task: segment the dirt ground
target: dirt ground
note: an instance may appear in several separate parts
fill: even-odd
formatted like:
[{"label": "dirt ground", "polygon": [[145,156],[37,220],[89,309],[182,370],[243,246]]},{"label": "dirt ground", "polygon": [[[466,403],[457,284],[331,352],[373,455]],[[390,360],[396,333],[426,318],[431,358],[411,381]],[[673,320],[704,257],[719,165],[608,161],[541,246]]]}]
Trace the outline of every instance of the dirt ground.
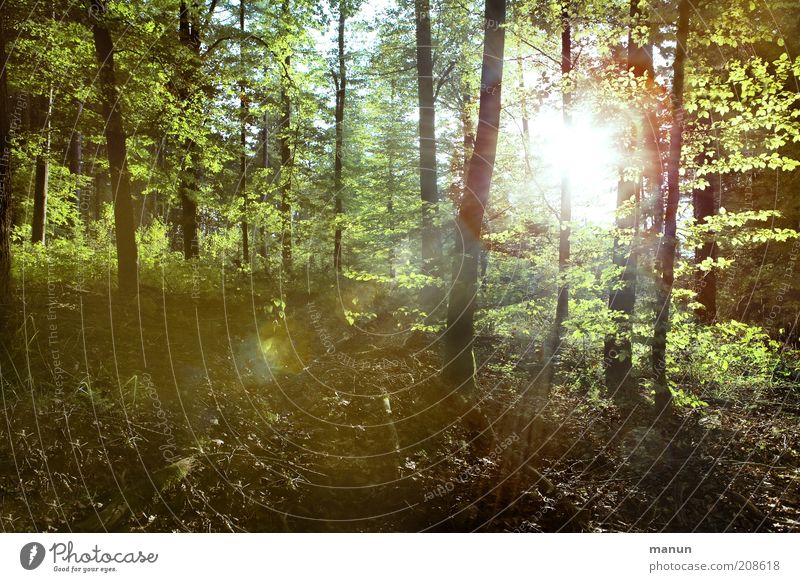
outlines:
[{"label": "dirt ground", "polygon": [[[618,531],[788,532],[800,530],[800,468],[798,434],[800,391],[776,391],[751,402],[720,402],[657,419],[645,407],[624,413],[605,401],[558,386],[542,395],[540,369],[519,363],[499,338],[481,337],[477,343],[479,391],[468,395],[444,385],[438,375],[440,356],[432,335],[394,331],[379,317],[364,330],[337,320],[329,306],[302,296],[287,299],[285,318],[275,315],[284,307],[249,292],[246,299],[197,300],[150,290],[131,303],[106,295],[61,288],[57,299],[45,289],[28,291],[17,317],[5,329],[0,356],[3,417],[0,444],[0,521],[3,531],[487,531],[499,532]],[[475,403],[486,431],[475,439]],[[507,363],[502,373],[484,363]]]}]

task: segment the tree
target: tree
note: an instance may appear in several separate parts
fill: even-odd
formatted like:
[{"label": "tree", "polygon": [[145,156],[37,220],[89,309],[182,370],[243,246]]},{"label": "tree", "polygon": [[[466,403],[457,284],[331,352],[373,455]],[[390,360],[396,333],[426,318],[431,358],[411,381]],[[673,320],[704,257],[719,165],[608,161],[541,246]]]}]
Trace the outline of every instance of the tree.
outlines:
[{"label": "tree", "polygon": [[[717,245],[713,233],[708,233],[704,238],[700,246],[695,249],[694,261],[695,265],[695,290],[697,294],[697,302],[703,306],[695,311],[698,320],[706,324],[714,323],[716,316],[717,273],[714,267],[708,268],[707,261],[717,261]],[[694,217],[697,224],[707,223],[708,219],[717,214],[721,175],[712,173],[706,187],[695,187],[692,193]],[[704,147],[699,162],[700,166],[709,165],[713,158]],[[709,131],[712,124],[711,114],[703,120],[703,129]]]},{"label": "tree", "polygon": [[342,245],[342,233],[341,216],[343,212],[342,200],[343,178],[342,180],[344,149],[344,118],[347,77],[345,54],[345,27],[347,16],[346,0],[339,0],[339,10],[337,46],[338,74],[334,74],[336,87],[335,124],[335,150],[334,173],[335,210],[334,257],[334,267],[337,272],[341,271]]},{"label": "tree", "polygon": [[[438,177],[436,156],[437,150],[436,137],[434,82],[430,12],[430,0],[414,0],[415,16],[416,60],[419,116],[419,164],[420,188],[422,203],[422,259],[423,273],[429,276],[435,276],[439,274],[438,263],[440,244],[435,218],[438,201]],[[423,290],[422,297],[423,309],[430,313],[436,305],[436,287],[428,284]]]},{"label": "tree", "polygon": [[74,178],[75,182],[74,191],[74,202],[79,225],[80,224],[82,211],[82,199],[81,176],[83,172],[82,150],[83,138],[82,134],[78,126],[80,122],[83,111],[83,102],[78,101],[75,121],[71,130],[68,144],[67,157],[67,162],[70,173]]},{"label": "tree", "polygon": [[38,95],[33,98],[33,107],[32,122],[35,131],[40,133],[40,142],[35,159],[34,202],[32,225],[32,242],[44,244],[47,218],[47,206],[49,174],[50,138],[50,122],[52,103],[51,95]]},{"label": "tree", "polygon": [[670,301],[674,279],[674,267],[677,248],[677,213],[680,195],[680,175],[684,117],[683,104],[683,95],[688,34],[690,5],[689,0],[680,0],[678,7],[678,18],[671,98],[672,110],[667,178],[667,197],[665,209],[663,239],[659,247],[658,268],[660,275],[656,291],[657,299],[657,310],[652,349],[652,360],[655,377],[654,382],[657,409],[662,410],[669,406],[672,400],[672,394],[668,384],[666,368],[666,346],[670,317]]},{"label": "tree", "polygon": [[11,299],[11,287],[10,283],[11,271],[11,232],[12,226],[11,215],[12,207],[10,171],[11,149],[11,131],[8,107],[8,91],[7,87],[8,65],[6,50],[6,9],[1,9],[0,14],[0,149],[0,214],[0,310],[0,316],[5,315],[5,311]]},{"label": "tree", "polygon": [[484,45],[481,77],[478,125],[473,153],[469,165],[464,196],[461,201],[456,222],[455,251],[452,285],[449,295],[446,330],[444,336],[444,376],[457,386],[474,386],[475,364],[473,351],[474,335],[474,317],[477,289],[479,257],[481,250],[481,229],[489,194],[496,155],[500,121],[504,50],[506,5],[505,0],[486,0],[484,26]]},{"label": "tree", "polygon": [[[618,232],[614,239],[613,262],[619,274],[613,281],[609,296],[608,305],[617,326],[615,333],[607,335],[604,344],[604,368],[606,389],[620,402],[628,402],[635,392],[635,384],[632,377],[632,328],[637,292],[638,253],[636,236],[639,228],[642,184],[641,178],[629,174],[636,174],[638,168],[621,168],[617,192],[617,207],[616,228]],[[652,45],[641,43],[641,28],[646,29],[647,18],[641,11],[638,0],[631,0],[628,42],[627,69],[644,88],[646,94],[652,91],[653,74]],[[631,125],[634,139],[628,151],[633,151],[642,137],[646,157],[645,172],[651,194],[660,200],[660,169],[654,158],[657,154],[656,141],[657,129],[654,111],[645,97],[645,110],[640,121]]]},{"label": "tree", "polygon": [[99,72],[99,91],[103,107],[105,135],[110,169],[112,197],[114,209],[115,230],[118,268],[118,283],[120,292],[128,295],[138,293],[138,254],[135,237],[135,227],[129,174],[127,166],[127,148],[115,71],[114,60],[114,45],[106,20],[108,10],[105,0],[92,0],[92,19],[91,24]]},{"label": "tree", "polygon": [[[550,353],[552,357],[548,363],[548,383],[552,380],[553,371],[564,335],[564,324],[569,312],[569,287],[566,277],[570,259],[571,207],[571,194],[570,175],[573,170],[565,161],[561,174],[561,201],[559,217],[558,283],[557,301]],[[562,1],[560,11],[562,32],[561,37],[562,117],[564,135],[569,136],[571,121],[572,80],[570,76],[572,69],[572,48],[569,1]],[[528,127],[523,126],[525,135]]]},{"label": "tree", "polygon": [[249,111],[246,90],[246,82],[244,78],[245,17],[245,5],[244,0],[239,0],[239,31],[241,35],[239,47],[240,65],[242,69],[242,77],[239,82],[240,104],[239,110],[240,120],[240,168],[239,183],[243,201],[243,208],[241,226],[243,264],[250,263],[249,241],[249,226],[247,218],[248,206],[247,177],[247,122]]},{"label": "tree", "polygon": [[[181,206],[181,221],[184,258],[188,260],[199,255],[197,224],[197,204],[198,176],[196,142],[189,136],[184,142],[183,151],[185,158],[180,167],[178,190]],[[184,0],[182,0],[179,9],[179,39],[182,46],[187,50],[185,71],[180,82],[179,98],[184,110],[190,107],[197,80],[200,56],[201,38],[200,20],[196,10],[190,11]]]},{"label": "tree", "polygon": [[[280,109],[279,130],[280,168],[279,179],[280,199],[282,263],[285,272],[291,271],[292,251],[292,223],[291,190],[292,154],[290,141],[291,137],[291,118],[292,106],[290,94],[291,76],[291,52],[287,46],[281,65],[280,84]],[[288,27],[288,21],[290,14],[288,0],[284,0],[282,4],[282,17],[284,21],[284,26]],[[284,33],[288,35],[288,28]]]}]

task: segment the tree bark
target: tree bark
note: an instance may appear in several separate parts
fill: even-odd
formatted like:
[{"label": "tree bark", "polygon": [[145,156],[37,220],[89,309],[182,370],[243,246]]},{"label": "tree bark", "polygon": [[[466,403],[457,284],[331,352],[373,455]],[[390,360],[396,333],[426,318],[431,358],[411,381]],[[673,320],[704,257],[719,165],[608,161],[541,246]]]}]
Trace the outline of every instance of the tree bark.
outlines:
[{"label": "tree bark", "polygon": [[119,289],[121,293],[129,295],[138,293],[138,255],[135,238],[135,229],[129,173],[127,167],[127,151],[114,63],[114,47],[111,35],[104,19],[107,9],[105,0],[92,0],[93,12],[95,16],[92,20],[92,29],[95,48],[99,69],[99,90],[104,112],[104,132],[107,145],[111,179],[111,188],[114,210]]},{"label": "tree bark", "polygon": [[[606,337],[604,346],[605,384],[608,391],[619,402],[628,402],[635,391],[635,384],[631,376],[632,366],[632,320],[635,310],[637,279],[637,257],[633,241],[629,244],[615,236],[613,252],[613,263],[621,272],[609,294],[609,307],[617,328],[615,333]],[[632,200],[637,203],[639,188],[637,183],[620,177],[618,187],[617,208],[620,209]],[[626,231],[630,234],[635,228],[635,216],[617,216],[616,227],[619,231]]]},{"label": "tree bark", "polygon": [[[643,120],[642,134],[644,153],[643,183],[636,192],[646,200],[639,200],[636,210],[639,214],[635,227],[638,229],[640,221],[644,218],[642,208],[645,204],[653,222],[653,230],[659,233],[663,222],[663,201],[662,188],[663,178],[659,125],[657,114],[655,75],[653,61],[653,45],[649,42],[640,46],[631,37],[630,44],[632,51],[629,57],[629,67],[638,78],[646,77],[645,89],[647,96]],[[631,14],[634,19],[634,26],[652,25],[646,16],[632,6]],[[633,0],[634,5],[638,4],[637,0]]]},{"label": "tree bark", "polygon": [[12,197],[10,174],[11,142],[11,126],[9,117],[8,104],[7,78],[8,66],[6,51],[5,30],[6,11],[0,8],[0,64],[0,119],[0,183],[0,318],[5,317],[9,311],[8,306],[11,300],[10,270],[11,264],[11,250],[10,246]]},{"label": "tree bark", "polygon": [[83,110],[83,102],[79,102],[77,108],[77,114],[75,124],[71,133],[68,146],[67,157],[68,169],[74,180],[73,202],[76,210],[77,221],[75,225],[80,224],[83,218],[83,205],[81,187],[81,177],[83,169],[82,163],[82,134],[78,128]]},{"label": "tree bark", "polygon": [[[393,233],[395,229],[394,206],[394,195],[396,191],[395,166],[394,166],[396,146],[394,123],[392,123],[388,134],[386,137],[387,159],[387,199],[386,203],[387,221],[387,228]],[[395,248],[393,243],[394,237],[391,235],[388,256],[388,269],[389,275],[393,280],[396,276],[395,261],[396,257],[395,252]],[[389,106],[393,108],[396,104],[396,82],[393,78],[390,82],[391,90]]]},{"label": "tree bark", "polygon": [[[283,268],[287,271],[291,270],[292,249],[291,203],[290,199],[291,183],[291,152],[290,139],[291,103],[288,91],[288,87],[284,84],[281,89],[281,101],[282,107],[280,121],[281,132],[279,139],[279,145],[281,161],[280,178],[280,200],[281,222],[282,258]],[[290,63],[290,57],[287,56],[285,60],[286,68]],[[284,78],[284,83],[288,83],[288,78]]]},{"label": "tree bark", "polygon": [[503,72],[506,4],[504,0],[486,0],[484,25],[485,29],[478,128],[473,154],[470,160],[465,192],[458,212],[452,287],[449,296],[447,327],[444,337],[444,377],[458,386],[475,386],[475,364],[473,351],[475,298],[477,290],[478,266],[481,244],[481,229],[492,179],[498,138],[501,107],[501,87]]},{"label": "tree bark", "polygon": [[520,102],[524,157],[525,165],[525,174],[526,178],[530,178],[532,174],[532,166],[530,156],[530,141],[529,116],[527,102],[526,88],[524,78],[524,66],[522,56],[516,58],[519,77]]},{"label": "tree bark", "polygon": [[[263,119],[262,146],[262,159],[261,166],[265,171],[269,170],[270,165],[269,146],[270,139],[269,120],[269,112],[265,110]],[[261,237],[261,243],[260,254],[265,260],[268,256],[269,248],[269,239],[266,226],[262,225],[259,230]],[[261,204],[267,204],[266,190],[261,197]],[[268,268],[266,261],[264,265]]]},{"label": "tree bark", "polygon": [[[249,226],[247,218],[248,206],[247,181],[247,154],[246,145],[248,108],[246,92],[246,84],[244,78],[240,82],[240,114],[241,118],[240,137],[240,145],[241,149],[240,160],[240,183],[243,202],[243,212],[241,224],[243,259],[244,264],[249,264],[250,260],[249,243]],[[239,5],[239,17],[240,31],[244,37],[245,25],[245,7],[244,0],[240,0]],[[243,72],[244,68],[244,39],[240,44],[240,62]]]},{"label": "tree bark", "polygon": [[344,50],[345,46],[344,34],[345,36],[346,11],[345,0],[339,1],[338,50],[338,73],[336,87],[335,132],[334,190],[335,194],[335,222],[334,251],[333,255],[334,267],[337,272],[341,271],[342,243],[342,233],[341,218],[343,211],[342,198],[343,178],[342,180],[344,149],[344,114],[346,91],[346,66]]},{"label": "tree bark", "polygon": [[103,195],[103,185],[104,178],[99,167],[93,167],[93,220],[96,222],[100,220],[102,215]]},{"label": "tree bark", "polygon": [[[281,107],[279,143],[281,167],[279,177],[280,193],[281,232],[282,260],[283,270],[287,273],[291,271],[292,255],[292,213],[290,196],[291,192],[291,168],[292,160],[290,140],[291,113],[290,82],[290,76],[291,56],[287,53],[282,64],[280,97]],[[282,7],[282,14],[284,19],[289,19],[289,1],[284,0]]]},{"label": "tree bark", "polygon": [[[695,315],[698,321],[707,325],[713,323],[716,318],[717,273],[715,267],[703,272],[698,267],[707,259],[717,260],[717,249],[714,233],[705,233],[702,245],[695,249],[695,290],[697,294],[696,301],[703,306],[695,311]],[[696,224],[701,225],[709,218],[717,214],[720,188],[720,174],[710,174],[708,178],[709,185],[704,189],[694,189],[693,194],[693,205]],[[711,157],[705,150],[700,159],[700,165],[706,165],[711,161]],[[706,131],[710,131],[711,117],[703,119],[702,126]]]},{"label": "tree bark", "polygon": [[[566,160],[563,160],[561,179],[561,204],[559,220],[559,242],[558,287],[557,301],[550,353],[552,357],[548,360],[548,371],[547,375],[548,385],[552,380],[553,374],[560,351],[560,347],[564,336],[564,322],[568,316],[569,292],[569,286],[566,280],[566,274],[570,258],[571,185],[570,174],[572,170]],[[562,124],[565,135],[569,135],[570,128],[572,123],[571,116],[570,74],[572,69],[571,48],[571,32],[569,6],[567,2],[562,2],[561,11],[562,28],[561,43],[562,52],[561,61],[562,83]]]},{"label": "tree bark", "polygon": [[32,243],[38,243],[45,244],[49,177],[50,124],[51,100],[50,95],[36,95],[33,100],[33,111],[32,120],[35,131],[39,133],[40,138],[40,149],[37,153],[35,161],[35,173],[33,198]]},{"label": "tree bark", "polygon": [[[622,169],[618,186],[616,229],[626,231],[632,240],[630,244],[626,243],[618,236],[614,239],[613,264],[621,271],[609,293],[609,307],[617,327],[616,333],[605,338],[604,345],[604,372],[606,389],[618,402],[625,403],[631,401],[637,389],[632,375],[632,326],[636,302],[638,259],[636,235],[638,231],[640,201],[642,186],[641,179],[627,180]],[[648,75],[651,82],[653,69],[651,46],[637,43],[634,31],[647,20],[640,11],[638,0],[630,0],[631,29],[628,38],[627,68],[640,80]],[[643,140],[645,148],[649,153],[654,128],[644,128]],[[623,207],[633,201],[633,212],[629,215],[621,214]],[[648,110],[643,116],[644,124],[655,123]],[[640,132],[634,131],[638,141]]]},{"label": "tree bark", "polygon": [[[193,139],[189,138],[184,141],[184,151],[185,159],[180,168],[178,190],[181,203],[181,224],[184,258],[188,260],[199,256],[197,205],[196,197],[198,190],[196,145]],[[179,97],[185,109],[189,107],[199,64],[201,41],[197,14],[190,13],[185,1],[180,2],[179,21],[179,34],[180,42],[188,51],[191,59],[184,77],[182,86],[179,92]]]},{"label": "tree bark", "polygon": [[656,406],[660,411],[671,405],[672,394],[668,384],[666,369],[666,351],[670,317],[670,300],[674,277],[674,267],[677,244],[676,236],[677,228],[676,222],[680,193],[680,168],[684,119],[683,103],[684,71],[686,56],[690,5],[689,0],[680,0],[676,42],[675,58],[673,67],[672,112],[667,178],[667,198],[665,210],[663,238],[659,249],[658,264],[660,275],[656,291],[657,299],[657,310],[652,351],[652,360],[655,377],[654,382]]},{"label": "tree bark", "polygon": [[[436,221],[436,214],[438,203],[438,179],[436,155],[435,114],[435,103],[433,77],[432,41],[429,0],[415,0],[416,44],[416,62],[418,83],[420,186],[422,205],[422,234],[421,239],[422,271],[426,276],[436,277],[440,275],[441,243]],[[421,292],[421,301],[423,310],[430,315],[439,302],[437,287],[428,284]]]}]

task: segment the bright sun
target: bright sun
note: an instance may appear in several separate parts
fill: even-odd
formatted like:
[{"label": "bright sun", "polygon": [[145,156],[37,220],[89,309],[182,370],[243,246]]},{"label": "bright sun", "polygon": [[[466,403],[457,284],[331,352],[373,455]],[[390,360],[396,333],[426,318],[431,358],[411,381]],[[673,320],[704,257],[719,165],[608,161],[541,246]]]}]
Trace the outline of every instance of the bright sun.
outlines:
[{"label": "bright sun", "polygon": [[560,179],[562,170],[567,169],[571,180],[573,220],[604,223],[613,221],[616,202],[616,190],[619,159],[613,137],[613,127],[602,123],[589,113],[580,111],[574,113],[571,127],[566,131],[563,125],[561,111],[552,109],[541,112],[531,120],[532,154],[541,165],[540,171],[548,176],[546,184],[556,185],[555,190],[549,186],[546,190],[547,199],[556,203],[560,198]]}]

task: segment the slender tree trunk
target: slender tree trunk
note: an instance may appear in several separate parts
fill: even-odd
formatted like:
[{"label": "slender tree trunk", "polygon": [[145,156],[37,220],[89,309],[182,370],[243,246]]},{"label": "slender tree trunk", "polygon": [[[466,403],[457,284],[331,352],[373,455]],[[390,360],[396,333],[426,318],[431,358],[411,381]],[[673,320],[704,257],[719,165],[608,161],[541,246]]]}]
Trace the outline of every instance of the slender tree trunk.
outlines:
[{"label": "slender tree trunk", "polygon": [[475,145],[475,130],[470,109],[472,98],[469,94],[465,93],[463,96],[463,107],[461,116],[462,128],[462,151],[461,162],[459,170],[460,184],[458,200],[457,206],[459,206],[466,192],[466,184],[469,164]]},{"label": "slender tree trunk", "polygon": [[[703,306],[696,310],[695,314],[699,322],[706,324],[713,323],[716,318],[716,297],[717,277],[715,267],[703,272],[699,267],[706,259],[717,260],[717,249],[714,233],[706,233],[701,247],[695,249],[695,290],[697,294],[697,302]],[[717,214],[718,209],[717,202],[720,190],[720,175],[716,173],[707,176],[709,184],[705,189],[694,189],[693,196],[694,217],[697,225],[702,225],[711,217]],[[707,165],[711,160],[711,156],[704,151],[700,159],[700,165]],[[710,132],[711,118],[709,117],[704,119],[702,124],[705,130]]]},{"label": "slender tree trunk", "polygon": [[[290,196],[291,188],[291,154],[290,139],[291,103],[287,85],[283,84],[281,91],[281,100],[282,108],[280,122],[281,131],[279,139],[280,154],[281,158],[280,181],[281,238],[282,242],[282,262],[285,271],[289,271],[291,267],[292,255],[292,233]],[[285,65],[289,66],[290,58],[286,56]],[[288,78],[284,78],[284,83],[288,83]]]},{"label": "slender tree trunk", "polygon": [[[199,256],[198,224],[197,215],[197,204],[194,198],[198,189],[195,170],[194,168],[184,168],[185,173],[182,177],[179,186],[181,205],[182,247],[184,259],[188,260]],[[187,157],[192,158],[192,152],[187,152]],[[190,160],[186,164],[191,164],[194,162]]]},{"label": "slender tree trunk", "polygon": [[337,272],[341,271],[342,243],[342,231],[341,220],[343,211],[342,198],[343,182],[342,178],[344,150],[344,115],[346,91],[346,66],[344,49],[345,45],[345,35],[346,11],[345,0],[340,0],[339,5],[338,50],[338,62],[339,68],[337,80],[335,119],[335,150],[334,173],[335,207],[335,224],[334,251],[333,255],[334,267]]},{"label": "slender tree trunk", "polygon": [[[422,204],[422,270],[425,275],[436,277],[440,275],[441,249],[440,237],[436,223],[438,200],[435,122],[435,108],[433,78],[432,38],[431,29],[429,0],[415,0],[416,44],[416,55],[418,86],[420,174],[420,185]],[[421,297],[422,308],[430,315],[439,302],[438,292],[436,286],[428,285],[422,290]]]},{"label": "slender tree trunk", "polygon": [[0,159],[0,318],[4,318],[9,312],[8,306],[11,300],[10,270],[11,264],[11,249],[10,245],[12,200],[10,173],[11,143],[11,128],[8,107],[7,74],[8,70],[5,29],[6,13],[5,9],[0,9]]},{"label": "slender tree trunk", "polygon": [[663,237],[659,251],[658,264],[661,277],[657,289],[657,311],[653,342],[652,357],[655,376],[655,396],[657,409],[662,410],[670,405],[672,396],[668,383],[666,368],[666,348],[670,317],[670,300],[674,277],[674,266],[677,247],[676,235],[677,231],[676,219],[680,195],[680,168],[684,118],[683,103],[684,71],[686,56],[690,5],[689,0],[680,0],[676,44],[676,51],[673,69],[672,110],[672,125],[670,133],[667,200],[665,209]]},{"label": "slender tree trunk", "polygon": [[[554,360],[558,359],[560,351],[560,346],[564,336],[564,322],[568,316],[569,288],[566,278],[570,257],[571,186],[570,179],[570,173],[572,169],[564,159],[561,177],[561,202],[559,228],[558,292],[551,348],[549,352],[552,356],[548,362],[548,371],[547,375],[548,385],[552,380],[555,364]],[[561,8],[562,30],[561,44],[562,52],[561,60],[562,82],[562,105],[563,131],[568,135],[572,123],[571,116],[571,83],[570,74],[572,70],[571,47],[571,32],[569,6],[567,2],[563,2]]]},{"label": "slender tree trunk", "polygon": [[[522,57],[518,56],[516,60],[519,78],[520,101],[524,156],[525,166],[525,174],[528,179],[532,174],[532,168],[530,156],[530,136],[528,111],[526,89],[524,78],[524,66]],[[563,70],[563,59],[562,61],[562,72]]]},{"label": "slender tree trunk", "polygon": [[[638,230],[641,221],[646,214],[641,210],[646,204],[647,214],[651,215],[655,231],[659,233],[663,219],[663,210],[659,210],[663,205],[662,187],[663,177],[661,158],[660,128],[657,116],[657,109],[654,65],[653,64],[653,46],[651,41],[640,46],[633,36],[629,36],[628,68],[640,79],[645,77],[645,108],[642,114],[642,126],[640,135],[643,142],[644,164],[642,174],[643,182],[636,190],[636,195],[645,199],[638,199],[635,211],[638,215],[634,227]],[[648,16],[639,9],[639,0],[631,0],[631,10],[632,26],[639,29],[651,27]]]},{"label": "slender tree trunk", "polygon": [[[644,173],[645,193],[648,212],[652,218],[652,232],[660,233],[663,226],[663,213],[664,199],[662,190],[663,182],[663,174],[659,125],[657,118],[657,106],[651,92],[648,108],[645,115],[644,142],[646,159]],[[654,87],[654,73],[652,57],[652,45],[648,45],[646,54],[649,60],[648,81],[648,91]]]},{"label": "slender tree trunk", "polygon": [[[614,240],[613,255],[613,263],[621,272],[609,294],[609,307],[617,327],[616,333],[606,337],[604,347],[605,381],[607,390],[619,402],[629,402],[636,391],[634,380],[631,376],[632,366],[632,320],[635,308],[637,281],[637,258],[634,241],[626,242],[618,235]],[[638,183],[620,176],[618,186],[617,207],[619,213],[625,204],[637,203],[639,191]],[[635,229],[636,219],[634,210],[633,215],[617,215],[616,226],[619,232],[624,232],[623,237],[632,236]]]},{"label": "slender tree trunk", "polygon": [[450,291],[446,331],[444,335],[444,375],[449,381],[461,386],[474,386],[475,364],[473,352],[475,298],[477,290],[478,266],[481,244],[481,228],[488,198],[494,166],[498,138],[501,106],[501,88],[503,69],[506,5],[505,0],[486,0],[484,26],[485,30],[478,126],[474,151],[470,161],[465,192],[458,212],[452,287]]},{"label": "slender tree trunk", "polygon": [[[247,154],[246,145],[248,108],[245,82],[243,78],[240,82],[240,112],[241,120],[240,143],[241,150],[240,165],[240,180],[243,203],[243,212],[241,226],[242,238],[243,260],[244,264],[249,264],[250,260],[249,241],[249,226],[247,218],[248,206],[247,179]],[[245,5],[244,0],[240,0],[239,5],[239,19],[240,31],[244,36],[245,26]],[[240,58],[242,70],[244,72],[244,40],[240,44]]]},{"label": "slender tree trunk", "polygon": [[[199,256],[197,205],[198,180],[196,143],[190,138],[184,141],[184,149],[185,161],[180,165],[178,190],[181,203],[181,224],[184,258],[188,260]],[[184,84],[179,93],[179,97],[185,108],[189,108],[199,63],[201,43],[198,14],[191,14],[184,0],[180,2],[179,23],[179,36],[181,44],[188,50],[191,59],[182,83]]]},{"label": "slender tree trunk", "polygon": [[94,169],[93,184],[93,218],[95,222],[100,220],[102,212],[102,178],[99,169]]},{"label": "slender tree trunk", "polygon": [[[292,254],[292,234],[290,194],[291,188],[291,154],[290,139],[291,105],[288,89],[284,84],[281,90],[281,98],[282,108],[280,122],[281,130],[279,142],[281,160],[280,179],[280,199],[282,254],[283,269],[288,272],[291,268]],[[286,66],[289,67],[289,57],[286,57]],[[288,78],[283,81],[288,83]]]},{"label": "slender tree trunk", "polygon": [[[636,235],[638,230],[640,198],[642,185],[640,179],[626,179],[625,169],[621,169],[618,187],[616,229],[632,239],[630,243],[624,242],[620,235],[614,238],[613,263],[621,271],[609,293],[609,307],[617,327],[616,333],[607,337],[604,344],[604,368],[606,389],[620,403],[630,403],[636,392],[636,385],[631,375],[632,367],[632,326],[636,302],[638,259]],[[648,75],[652,83],[652,53],[649,45],[638,45],[633,30],[643,25],[646,19],[639,9],[639,0],[631,0],[630,12],[631,18],[631,30],[628,37],[627,67],[640,79]],[[645,149],[649,149],[654,129],[644,128],[644,139]],[[646,123],[655,122],[648,111],[643,117]],[[625,205],[633,204],[632,210],[623,210]],[[633,130],[637,140],[641,132]]]},{"label": "slender tree trunk", "polygon": [[[269,121],[269,112],[265,110],[263,119],[262,146],[262,167],[265,171],[269,169],[270,164],[269,147],[270,138]],[[261,242],[261,247],[260,254],[265,260],[268,256],[268,235],[266,227],[262,225],[260,228]],[[266,190],[262,195],[260,204],[265,205],[267,202]]]},{"label": "slender tree trunk", "polygon": [[646,89],[648,93],[647,108],[644,117],[644,146],[645,162],[643,174],[644,184],[642,191],[643,202],[639,207],[641,215],[640,220],[649,218],[653,221],[649,226],[650,233],[660,233],[663,227],[664,201],[663,185],[662,148],[657,108],[655,84],[654,79],[655,75],[652,56],[653,46],[650,44],[639,51],[646,63],[648,78]]},{"label": "slender tree trunk", "polygon": [[135,238],[135,226],[129,175],[127,167],[127,151],[114,64],[114,48],[112,38],[104,19],[107,8],[104,0],[91,0],[96,17],[91,21],[96,55],[99,67],[99,87],[104,113],[104,131],[107,144],[111,178],[111,188],[114,211],[118,268],[118,282],[120,292],[124,294],[136,294],[138,290],[138,255]]},{"label": "slender tree trunk", "polygon": [[[394,194],[396,190],[395,171],[394,163],[395,159],[396,143],[394,123],[391,122],[389,133],[386,137],[387,157],[387,200],[386,204],[387,218],[387,226],[391,233],[394,233],[395,226],[394,209]],[[390,235],[390,245],[388,255],[388,267],[389,275],[393,280],[396,276],[395,263],[396,256],[395,253],[394,237]],[[396,83],[394,79],[390,80],[391,91],[389,109],[392,110],[396,105]]]},{"label": "slender tree trunk", "polygon": [[[284,272],[290,273],[292,264],[292,211],[290,198],[291,194],[291,166],[292,162],[291,145],[291,114],[290,81],[291,56],[287,54],[284,58],[281,71],[280,95],[281,111],[279,123],[280,132],[279,138],[280,161],[281,165],[279,173],[280,197],[282,263]],[[282,4],[282,16],[286,21],[290,15],[289,4],[288,0],[284,0]]]},{"label": "slender tree trunk", "polygon": [[81,223],[83,216],[82,209],[83,205],[81,187],[81,176],[83,171],[82,164],[82,134],[79,130],[78,127],[83,111],[83,102],[78,102],[77,113],[75,125],[70,135],[67,154],[67,160],[68,168],[74,180],[73,203],[76,210],[77,220],[75,226]]},{"label": "slender tree trunk", "polygon": [[[269,145],[270,138],[269,121],[269,112],[265,110],[263,119],[262,140],[262,168],[266,170],[269,169],[270,164]],[[262,197],[262,202],[266,203],[266,193]]]},{"label": "slender tree trunk", "polygon": [[36,154],[33,203],[32,242],[45,244],[48,195],[49,173],[50,127],[51,99],[50,95],[36,95],[33,100],[33,120],[34,129],[40,133],[41,140],[40,144],[41,150]]},{"label": "slender tree trunk", "polygon": [[[394,194],[394,172],[390,159],[389,164],[389,168],[388,197],[386,205],[387,217],[387,226],[391,233],[394,231],[394,202],[393,198]],[[391,245],[389,251],[388,259],[389,275],[393,280],[396,277],[395,262],[395,254],[394,245]]]}]

